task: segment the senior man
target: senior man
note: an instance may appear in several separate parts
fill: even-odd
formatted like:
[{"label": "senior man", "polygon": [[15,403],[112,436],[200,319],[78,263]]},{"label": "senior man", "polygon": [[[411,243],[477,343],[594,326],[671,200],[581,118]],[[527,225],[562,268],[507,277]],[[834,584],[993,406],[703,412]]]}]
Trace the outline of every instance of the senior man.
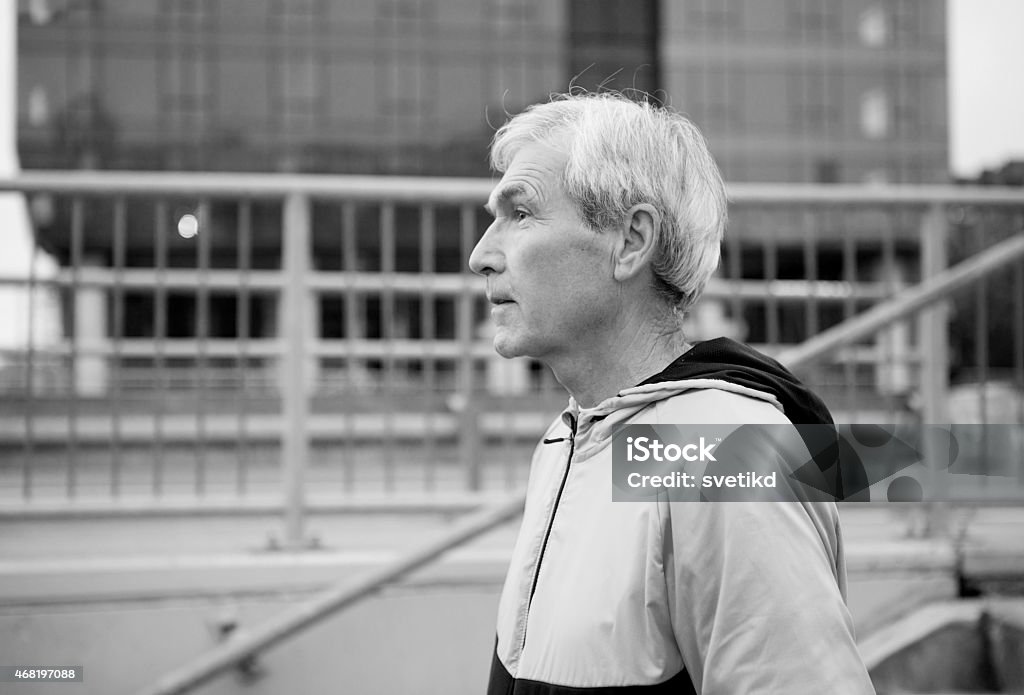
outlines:
[{"label": "senior man", "polygon": [[546,364],[570,395],[568,406],[547,430],[533,457],[524,516],[499,605],[497,637],[488,693],[690,692],[711,695],[874,692],[855,643],[845,599],[845,571],[837,511],[834,503],[683,502],[612,502],[611,439],[616,429],[634,423],[832,423],[825,406],[780,365],[738,343],[721,338],[691,346],[681,331],[682,315],[698,298],[718,265],[727,200],[719,173],[696,126],[674,111],[604,93],[562,95],[524,110],[497,131],[490,150],[492,167],[503,175],[486,204],[494,219],[468,259],[472,270],[486,277],[497,352],[504,357],[531,356]]}]

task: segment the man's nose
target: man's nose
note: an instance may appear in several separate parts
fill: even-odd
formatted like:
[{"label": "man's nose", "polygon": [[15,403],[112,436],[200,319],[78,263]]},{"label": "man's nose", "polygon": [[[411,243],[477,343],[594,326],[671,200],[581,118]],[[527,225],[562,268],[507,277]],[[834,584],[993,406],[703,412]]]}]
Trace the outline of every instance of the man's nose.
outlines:
[{"label": "man's nose", "polygon": [[495,241],[495,232],[496,222],[490,225],[473,249],[469,258],[469,266],[473,273],[485,276],[503,271],[504,258]]}]

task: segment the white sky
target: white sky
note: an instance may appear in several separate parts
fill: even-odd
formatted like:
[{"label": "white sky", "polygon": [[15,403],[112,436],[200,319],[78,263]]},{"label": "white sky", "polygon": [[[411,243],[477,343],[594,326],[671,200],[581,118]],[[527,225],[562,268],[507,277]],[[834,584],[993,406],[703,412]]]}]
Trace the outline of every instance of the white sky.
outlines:
[{"label": "white sky", "polygon": [[958,176],[975,176],[984,168],[998,167],[1009,159],[1024,159],[1024,0],[948,0],[950,125],[950,168]]}]

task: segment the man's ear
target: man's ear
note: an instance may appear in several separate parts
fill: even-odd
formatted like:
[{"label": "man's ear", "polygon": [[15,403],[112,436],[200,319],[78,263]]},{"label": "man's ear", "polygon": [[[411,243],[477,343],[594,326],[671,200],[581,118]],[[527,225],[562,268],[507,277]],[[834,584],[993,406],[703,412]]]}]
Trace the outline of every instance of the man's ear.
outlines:
[{"label": "man's ear", "polygon": [[613,275],[616,280],[623,281],[634,277],[650,264],[661,229],[661,216],[651,204],[642,203],[631,207],[620,230],[621,237],[616,245],[613,261]]}]

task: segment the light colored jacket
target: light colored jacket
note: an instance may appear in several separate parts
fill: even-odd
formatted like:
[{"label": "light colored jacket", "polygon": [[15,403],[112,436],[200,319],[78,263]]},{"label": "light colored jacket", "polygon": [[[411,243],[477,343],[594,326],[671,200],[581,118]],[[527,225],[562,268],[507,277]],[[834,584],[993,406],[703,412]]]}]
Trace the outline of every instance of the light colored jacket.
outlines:
[{"label": "light colored jacket", "polygon": [[837,695],[875,692],[856,648],[852,620],[845,603],[845,567],[837,507],[831,502],[741,502],[695,503],[658,501],[612,502],[612,434],[629,424],[788,424],[775,395],[716,379],[689,379],[650,384],[628,389],[588,410],[573,402],[548,430],[532,459],[525,513],[499,606],[496,650],[488,693],[560,693],[569,688],[648,686],[652,692],[734,695],[755,693]]}]

